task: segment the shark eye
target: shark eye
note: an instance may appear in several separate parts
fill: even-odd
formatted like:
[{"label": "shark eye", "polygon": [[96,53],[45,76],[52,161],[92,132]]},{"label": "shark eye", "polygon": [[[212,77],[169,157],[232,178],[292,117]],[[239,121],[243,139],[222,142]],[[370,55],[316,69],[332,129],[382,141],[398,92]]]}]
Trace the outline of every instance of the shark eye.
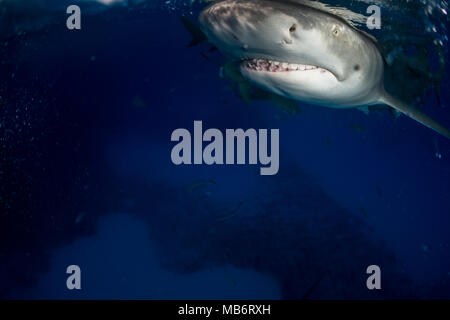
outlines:
[{"label": "shark eye", "polygon": [[294,24],[289,28],[289,32],[292,32],[290,33],[295,32],[296,28],[296,25]]}]

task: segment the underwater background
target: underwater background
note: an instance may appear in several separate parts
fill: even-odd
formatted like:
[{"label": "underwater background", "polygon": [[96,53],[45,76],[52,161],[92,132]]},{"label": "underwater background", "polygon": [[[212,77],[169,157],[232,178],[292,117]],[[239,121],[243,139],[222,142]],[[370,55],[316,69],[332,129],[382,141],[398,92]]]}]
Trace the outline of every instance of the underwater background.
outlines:
[{"label": "underwater background", "polygon": [[[269,100],[245,101],[230,81],[218,74],[224,58],[207,44],[187,47],[192,38],[179,17],[193,21],[205,3],[182,1],[17,1],[0,0],[0,298],[9,299],[423,299],[450,298],[450,141],[405,116],[395,118],[388,112],[372,112],[368,115],[356,110],[338,110],[299,103],[295,109],[281,108]],[[387,87],[404,100],[419,107],[445,125],[450,126],[450,90],[447,1],[328,1],[363,14],[370,3],[381,6],[383,28],[374,32],[361,27],[379,39],[390,67],[387,72]],[[280,128],[280,168],[277,175],[261,176],[257,165],[175,166],[170,159],[172,131],[179,127],[193,130],[193,120],[203,120],[203,128]],[[82,290],[66,290],[66,267],[75,264],[82,269]],[[82,30],[66,29],[66,7],[78,3],[82,13]],[[381,267],[382,290],[368,290],[366,268],[373,263]]]}]

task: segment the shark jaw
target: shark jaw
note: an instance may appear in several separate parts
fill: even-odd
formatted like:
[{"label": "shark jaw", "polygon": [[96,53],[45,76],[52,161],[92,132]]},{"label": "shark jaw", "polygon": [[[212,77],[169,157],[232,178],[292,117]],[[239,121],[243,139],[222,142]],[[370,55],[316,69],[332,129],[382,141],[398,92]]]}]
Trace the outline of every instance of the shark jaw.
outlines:
[{"label": "shark jaw", "polygon": [[327,104],[330,106],[329,102],[330,92],[332,96],[340,82],[333,72],[325,68],[319,66],[307,64],[282,62],[270,59],[242,59],[240,63],[240,70],[242,75],[256,85],[268,91],[293,99],[306,101],[318,104]]},{"label": "shark jaw", "polygon": [[298,71],[302,72],[306,71],[306,72],[310,71],[324,73],[332,73],[328,70],[324,68],[312,65],[303,64],[299,64],[284,62],[277,61],[265,59],[243,59],[241,62],[241,66],[246,69],[251,71],[262,72],[293,72]]}]

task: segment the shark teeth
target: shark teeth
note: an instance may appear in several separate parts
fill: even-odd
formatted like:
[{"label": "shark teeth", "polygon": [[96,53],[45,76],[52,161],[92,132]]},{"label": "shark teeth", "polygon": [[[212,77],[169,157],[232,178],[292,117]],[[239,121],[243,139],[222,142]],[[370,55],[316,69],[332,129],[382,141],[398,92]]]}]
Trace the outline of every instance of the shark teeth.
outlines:
[{"label": "shark teeth", "polygon": [[284,62],[275,61],[263,59],[251,59],[244,61],[244,65],[249,69],[260,71],[275,72],[298,71],[312,70],[316,69],[325,70],[316,66],[300,64],[295,64]]}]

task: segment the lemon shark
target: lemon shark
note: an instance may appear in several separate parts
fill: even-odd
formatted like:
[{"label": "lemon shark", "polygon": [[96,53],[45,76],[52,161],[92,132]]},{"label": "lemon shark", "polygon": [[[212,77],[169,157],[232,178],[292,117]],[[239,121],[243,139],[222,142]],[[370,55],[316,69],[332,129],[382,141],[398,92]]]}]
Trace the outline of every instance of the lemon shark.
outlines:
[{"label": "lemon shark", "polygon": [[230,60],[238,61],[241,74],[252,83],[268,91],[288,98],[324,106],[338,108],[364,108],[375,105],[387,105],[445,136],[450,139],[450,131],[445,127],[421,111],[400,101],[389,94],[383,87],[385,62],[374,37],[356,28],[346,17],[318,2],[306,0],[221,0],[206,7],[199,15],[200,28],[211,43]]}]

